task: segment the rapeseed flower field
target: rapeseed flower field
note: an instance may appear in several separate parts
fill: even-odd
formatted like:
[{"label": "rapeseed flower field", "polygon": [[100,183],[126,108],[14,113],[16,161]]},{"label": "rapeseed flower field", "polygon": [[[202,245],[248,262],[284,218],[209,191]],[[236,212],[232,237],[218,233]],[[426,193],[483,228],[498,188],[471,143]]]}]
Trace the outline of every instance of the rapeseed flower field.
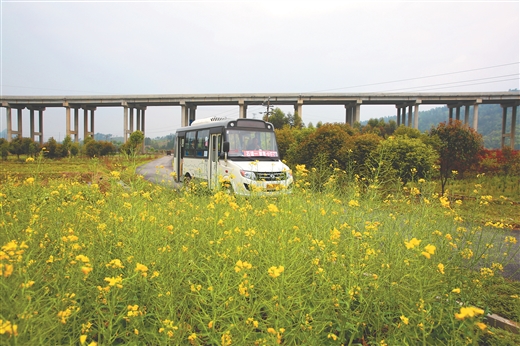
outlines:
[{"label": "rapeseed flower field", "polygon": [[490,331],[485,322],[486,306],[474,307],[488,281],[510,261],[515,238],[507,234],[507,225],[481,225],[465,222],[458,212],[461,203],[435,194],[424,179],[413,186],[392,194],[383,193],[374,182],[337,188],[332,182],[321,192],[313,192],[304,166],[298,166],[296,186],[291,194],[268,197],[237,198],[225,190],[209,191],[203,184],[179,191],[134,177],[126,184],[120,184],[121,173],[116,171],[108,175],[103,185],[62,178],[42,180],[37,176],[20,179],[9,177],[0,183],[0,344],[97,345],[127,344],[216,345],[395,345],[476,344]]}]

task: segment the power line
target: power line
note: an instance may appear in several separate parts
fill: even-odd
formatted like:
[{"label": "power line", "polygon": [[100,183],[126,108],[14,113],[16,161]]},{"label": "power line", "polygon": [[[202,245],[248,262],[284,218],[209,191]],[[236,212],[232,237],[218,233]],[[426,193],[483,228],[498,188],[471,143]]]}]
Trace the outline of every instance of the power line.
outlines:
[{"label": "power line", "polygon": [[478,83],[466,84],[462,85],[450,86],[446,87],[429,89],[423,90],[417,90],[420,91],[428,91],[432,90],[445,89],[459,87],[466,86],[470,86],[483,84],[487,84],[499,82],[509,81],[514,80],[518,81],[518,78],[514,78],[510,79],[507,79],[495,81],[486,82]]},{"label": "power line", "polygon": [[[399,91],[404,90],[411,90],[419,88],[437,86],[442,86],[450,84],[457,84],[469,82],[485,80],[515,76],[519,76],[520,74],[516,73],[518,74],[512,74],[493,77],[481,78],[469,80],[465,80],[456,82],[452,82],[435,84],[423,86],[414,87],[402,88],[395,89],[382,91],[383,92]],[[519,78],[515,78],[513,79],[499,80],[501,81],[514,80]],[[474,85],[472,84],[468,84],[464,85],[458,85],[461,86]],[[475,83],[478,84],[487,84],[485,83]],[[495,82],[500,82],[498,81],[492,81]],[[454,87],[459,87],[457,86],[451,86]],[[434,89],[428,89],[431,90],[436,90]]]},{"label": "power line", "polygon": [[459,71],[447,73],[433,75],[429,75],[420,77],[409,78],[391,81],[382,82],[366,84],[337,88],[313,91],[311,92],[320,92],[337,90],[357,88],[361,87],[378,85],[395,83],[420,79],[430,78],[450,75],[463,73],[482,70],[490,69],[500,67],[520,64],[520,62],[497,65],[486,67],[479,68]]}]

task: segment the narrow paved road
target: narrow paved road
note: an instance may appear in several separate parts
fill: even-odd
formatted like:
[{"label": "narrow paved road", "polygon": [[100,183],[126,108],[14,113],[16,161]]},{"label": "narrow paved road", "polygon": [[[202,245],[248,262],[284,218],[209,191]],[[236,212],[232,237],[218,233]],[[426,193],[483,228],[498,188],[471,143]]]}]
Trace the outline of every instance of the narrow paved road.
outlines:
[{"label": "narrow paved road", "polygon": [[160,158],[137,167],[136,173],[142,175],[145,179],[150,181],[156,183],[176,188],[180,187],[180,184],[175,182],[171,174],[173,171],[173,156],[164,156]]}]

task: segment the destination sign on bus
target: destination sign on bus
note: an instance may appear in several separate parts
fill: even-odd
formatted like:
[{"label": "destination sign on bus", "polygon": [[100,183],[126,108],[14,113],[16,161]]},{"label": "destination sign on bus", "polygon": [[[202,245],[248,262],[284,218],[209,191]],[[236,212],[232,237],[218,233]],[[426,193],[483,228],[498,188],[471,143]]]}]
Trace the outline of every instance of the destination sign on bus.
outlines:
[{"label": "destination sign on bus", "polygon": [[243,150],[243,155],[247,157],[255,157],[259,156],[268,157],[277,157],[278,155],[277,151],[259,150]]}]

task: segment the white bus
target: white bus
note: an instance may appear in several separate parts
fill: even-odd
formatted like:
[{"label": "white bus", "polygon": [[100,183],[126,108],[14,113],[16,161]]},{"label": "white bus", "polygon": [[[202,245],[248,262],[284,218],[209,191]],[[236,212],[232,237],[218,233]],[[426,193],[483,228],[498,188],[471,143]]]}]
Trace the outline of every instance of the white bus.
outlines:
[{"label": "white bus", "polygon": [[176,133],[173,168],[177,182],[199,179],[206,181],[209,188],[215,188],[221,186],[221,181],[229,181],[232,191],[238,195],[249,195],[253,192],[264,194],[273,194],[290,189],[293,182],[292,173],[288,166],[280,161],[273,124],[260,120],[240,118],[236,119],[208,118],[194,121],[189,127],[179,128]]}]

